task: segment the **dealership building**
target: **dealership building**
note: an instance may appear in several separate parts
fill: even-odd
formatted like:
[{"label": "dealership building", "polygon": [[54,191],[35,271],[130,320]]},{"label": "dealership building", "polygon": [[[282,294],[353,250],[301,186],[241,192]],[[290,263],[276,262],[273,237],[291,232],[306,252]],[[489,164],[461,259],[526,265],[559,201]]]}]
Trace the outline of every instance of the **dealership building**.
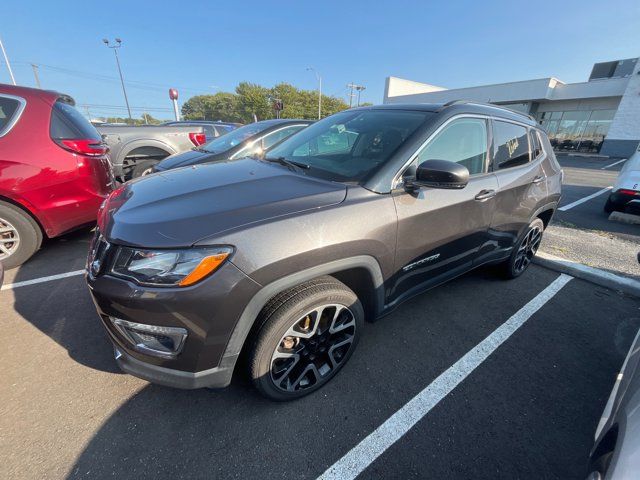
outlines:
[{"label": "dealership building", "polygon": [[569,151],[594,152],[613,157],[628,157],[635,151],[640,143],[640,62],[638,58],[596,63],[587,82],[565,83],[553,77],[455,89],[451,89],[394,77],[387,77],[385,86],[384,103],[444,103],[456,100],[469,100],[496,104],[532,115],[546,130],[555,149]]}]

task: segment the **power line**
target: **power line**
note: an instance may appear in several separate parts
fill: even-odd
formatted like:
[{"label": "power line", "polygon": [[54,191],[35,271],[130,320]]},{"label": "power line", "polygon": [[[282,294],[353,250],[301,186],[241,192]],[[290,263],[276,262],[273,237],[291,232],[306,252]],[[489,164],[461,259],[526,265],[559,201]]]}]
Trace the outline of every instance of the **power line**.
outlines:
[{"label": "power line", "polygon": [[[119,78],[100,74],[93,72],[87,72],[46,64],[21,61],[15,61],[11,64],[25,66],[30,66],[34,65],[41,68],[54,72],[87,79],[106,82],[120,82]],[[149,90],[147,89],[153,89],[157,90],[170,88],[171,86],[167,84],[162,84],[132,80],[128,80],[124,83],[132,88]],[[173,87],[183,91],[199,93],[209,91],[211,87],[200,88],[196,87]],[[0,62],[5,63],[1,59]]]}]

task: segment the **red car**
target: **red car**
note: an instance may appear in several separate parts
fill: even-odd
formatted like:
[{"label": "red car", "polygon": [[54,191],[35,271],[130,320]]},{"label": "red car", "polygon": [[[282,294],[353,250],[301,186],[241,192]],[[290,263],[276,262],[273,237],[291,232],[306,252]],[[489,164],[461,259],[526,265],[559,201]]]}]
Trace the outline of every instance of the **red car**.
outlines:
[{"label": "red car", "polygon": [[23,263],[37,251],[45,237],[52,238],[95,222],[99,206],[115,186],[108,156],[108,150],[97,130],[74,108],[74,100],[69,96],[54,92],[0,84],[0,260],[6,269],[15,267]]}]

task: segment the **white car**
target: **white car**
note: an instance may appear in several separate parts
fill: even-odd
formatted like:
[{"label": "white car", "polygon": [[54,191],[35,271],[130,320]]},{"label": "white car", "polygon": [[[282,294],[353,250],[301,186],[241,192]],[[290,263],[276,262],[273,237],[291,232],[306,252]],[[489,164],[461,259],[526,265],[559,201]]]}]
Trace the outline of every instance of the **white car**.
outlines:
[{"label": "white car", "polygon": [[[609,213],[616,211],[635,210],[628,213],[635,213],[636,208],[640,208],[640,144],[638,149],[625,163],[619,174],[616,182],[604,207],[605,212]],[[632,206],[629,202],[633,202]]]}]

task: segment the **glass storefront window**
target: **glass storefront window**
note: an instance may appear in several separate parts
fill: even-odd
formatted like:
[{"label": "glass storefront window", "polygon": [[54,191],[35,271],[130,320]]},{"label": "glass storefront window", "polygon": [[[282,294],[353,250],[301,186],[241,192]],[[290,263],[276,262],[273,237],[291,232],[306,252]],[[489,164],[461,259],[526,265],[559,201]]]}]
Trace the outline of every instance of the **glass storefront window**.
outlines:
[{"label": "glass storefront window", "polygon": [[555,149],[562,150],[599,151],[614,116],[616,110],[597,110],[593,111],[538,112],[539,123],[547,132],[552,145]]}]

